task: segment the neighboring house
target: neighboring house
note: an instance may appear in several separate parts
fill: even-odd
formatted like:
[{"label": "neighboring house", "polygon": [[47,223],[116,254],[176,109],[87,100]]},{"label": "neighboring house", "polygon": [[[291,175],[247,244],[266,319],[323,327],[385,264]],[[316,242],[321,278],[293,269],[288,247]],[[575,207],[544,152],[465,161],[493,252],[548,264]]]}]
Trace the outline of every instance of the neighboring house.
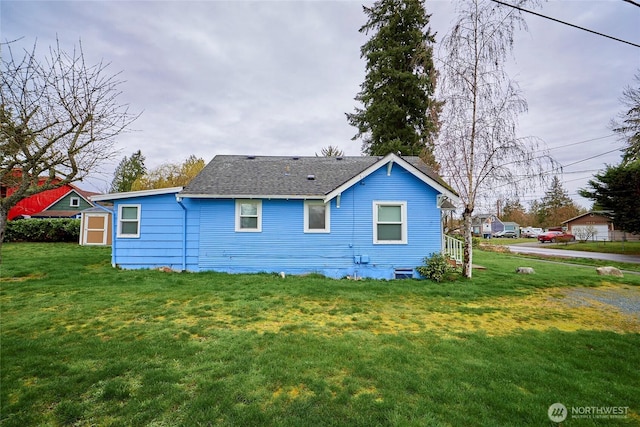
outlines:
[{"label": "neighboring house", "polygon": [[492,214],[480,214],[473,217],[472,220],[472,234],[478,236],[489,236],[489,237],[495,233],[506,230],[503,223],[498,217]]},{"label": "neighboring house", "polygon": [[67,193],[40,212],[30,215],[33,218],[80,218],[82,212],[94,206],[89,200],[92,195],[96,195],[99,193],[91,192],[87,192],[69,184],[70,189]]},{"label": "neighboring house", "polygon": [[[12,220],[18,218],[50,218],[79,217],[81,211],[94,206],[89,199],[90,196],[98,193],[87,192],[71,184],[67,184],[57,188],[44,191],[28,197],[22,200],[9,210],[8,216],[8,220]],[[11,195],[14,192],[12,188],[2,187],[3,196]],[[39,182],[44,182],[45,178],[41,178]]]},{"label": "neighboring house", "polygon": [[319,273],[336,279],[347,276],[389,279],[416,275],[415,268],[423,264],[423,258],[443,249],[442,212],[459,198],[440,178],[417,157],[402,157],[390,154],[384,157],[321,157],[217,156],[185,187],[92,196],[92,201],[113,202],[113,220],[112,265],[129,269],[168,267],[173,270],[202,271],[210,270],[233,273],[266,272],[292,274]]},{"label": "neighboring house", "polygon": [[567,220],[562,223],[563,227],[567,229],[568,233],[575,235],[578,240],[588,240],[605,241],[612,240],[611,236],[614,231],[614,226],[611,218],[606,211],[592,211]]}]

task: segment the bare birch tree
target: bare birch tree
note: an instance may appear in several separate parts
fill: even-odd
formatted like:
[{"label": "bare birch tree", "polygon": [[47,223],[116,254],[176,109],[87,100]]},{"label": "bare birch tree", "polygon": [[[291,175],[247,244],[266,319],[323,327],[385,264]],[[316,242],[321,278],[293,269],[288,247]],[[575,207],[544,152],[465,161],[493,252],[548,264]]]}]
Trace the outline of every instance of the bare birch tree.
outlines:
[{"label": "bare birch tree", "polygon": [[[440,99],[445,101],[441,117],[442,124],[435,155],[442,168],[442,173],[457,191],[463,204],[464,242],[463,275],[469,279],[472,275],[472,215],[479,197],[483,197],[498,188],[504,193],[505,187],[526,184],[534,177],[542,177],[546,162],[550,160],[546,152],[540,150],[540,141],[534,138],[518,138],[517,133],[517,116],[527,110],[527,105],[517,84],[511,80],[505,71],[505,64],[512,53],[515,30],[526,30],[526,23],[517,10],[496,4],[488,0],[466,0],[458,3],[457,18],[452,29],[443,39],[440,72]],[[523,5],[526,1],[517,1],[517,5]]]},{"label": "bare birch tree", "polygon": [[5,232],[8,211],[21,200],[32,195],[80,180],[88,175],[98,163],[110,157],[114,152],[115,137],[122,133],[137,117],[129,113],[128,106],[119,103],[121,81],[116,74],[107,74],[108,64],[100,62],[94,65],[87,64],[80,44],[69,53],[62,50],[58,41],[55,46],[49,47],[48,54],[42,59],[38,59],[35,43],[31,50],[25,50],[20,54],[15,55],[10,42],[1,45],[0,150],[0,184],[3,190],[0,199],[0,246]]}]

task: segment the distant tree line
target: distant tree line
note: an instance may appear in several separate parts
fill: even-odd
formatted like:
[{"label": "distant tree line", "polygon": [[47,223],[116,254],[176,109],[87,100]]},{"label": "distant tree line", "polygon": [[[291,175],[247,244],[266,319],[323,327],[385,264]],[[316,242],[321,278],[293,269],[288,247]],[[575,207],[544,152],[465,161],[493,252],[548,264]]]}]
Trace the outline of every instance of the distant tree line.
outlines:
[{"label": "distant tree line", "polygon": [[183,163],[165,163],[148,171],[144,163],[145,158],[139,150],[128,157],[124,157],[116,168],[109,192],[123,192],[173,187],[185,186],[204,168],[205,164],[204,160],[191,154]]},{"label": "distant tree line", "polygon": [[503,222],[508,221],[515,222],[522,226],[540,227],[545,229],[551,227],[561,226],[564,221],[580,215],[587,211],[576,204],[563,187],[559,178],[555,175],[549,187],[545,193],[541,200],[534,200],[527,210],[522,204],[518,198],[509,199],[505,200],[500,217]]}]

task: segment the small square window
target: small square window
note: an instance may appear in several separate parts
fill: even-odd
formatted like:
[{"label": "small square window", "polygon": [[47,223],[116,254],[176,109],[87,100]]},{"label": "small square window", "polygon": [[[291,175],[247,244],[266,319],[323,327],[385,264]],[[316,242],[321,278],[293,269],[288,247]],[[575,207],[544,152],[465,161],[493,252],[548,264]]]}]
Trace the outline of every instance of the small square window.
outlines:
[{"label": "small square window", "polygon": [[321,201],[304,201],[304,233],[330,233],[330,205]]},{"label": "small square window", "polygon": [[79,207],[80,205],[80,199],[77,197],[71,197],[70,200],[70,207]]},{"label": "small square window", "polygon": [[236,200],[236,224],[235,231],[240,232],[261,232],[262,218],[262,200]]},{"label": "small square window", "polygon": [[138,238],[140,235],[140,205],[118,205],[118,224],[117,237],[126,238]]}]

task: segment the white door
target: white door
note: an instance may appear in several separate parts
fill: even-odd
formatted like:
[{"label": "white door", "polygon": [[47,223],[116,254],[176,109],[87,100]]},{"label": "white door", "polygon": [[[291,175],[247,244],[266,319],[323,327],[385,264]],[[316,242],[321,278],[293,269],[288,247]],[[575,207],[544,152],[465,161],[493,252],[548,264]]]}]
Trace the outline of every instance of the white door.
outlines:
[{"label": "white door", "polygon": [[82,245],[106,245],[107,241],[108,229],[107,225],[108,217],[106,214],[98,213],[84,213],[81,228],[82,229],[81,236],[82,237],[81,242]]}]

